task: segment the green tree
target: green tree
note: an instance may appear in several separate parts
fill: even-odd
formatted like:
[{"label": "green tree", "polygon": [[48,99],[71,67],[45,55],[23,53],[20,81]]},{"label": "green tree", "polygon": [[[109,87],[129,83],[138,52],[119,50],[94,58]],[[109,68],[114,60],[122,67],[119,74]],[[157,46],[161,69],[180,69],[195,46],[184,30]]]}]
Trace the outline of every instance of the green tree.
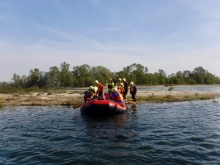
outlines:
[{"label": "green tree", "polygon": [[13,80],[13,84],[16,88],[17,87],[21,86],[21,77],[18,75],[14,73],[13,75],[12,82]]},{"label": "green tree", "polygon": [[165,84],[166,82],[166,74],[164,70],[160,69],[158,71],[158,80],[159,84]]},{"label": "green tree", "polygon": [[29,79],[30,78],[25,75],[24,74],[21,78],[21,85],[23,88],[27,88],[29,84],[28,85]]},{"label": "green tree", "polygon": [[130,73],[124,70],[114,73],[116,74],[115,79],[114,81],[117,82],[117,78],[125,78],[129,83],[130,79]]},{"label": "green tree", "polygon": [[183,73],[180,71],[179,70],[176,74],[176,76],[179,82],[179,84],[185,84],[184,77]]},{"label": "green tree", "polygon": [[42,72],[37,68],[33,69],[35,70],[30,70],[30,73],[28,77],[28,87],[34,86],[38,86],[38,84],[39,80],[42,75]]},{"label": "green tree", "polygon": [[49,70],[48,74],[49,75],[45,74],[45,79],[48,79],[48,84],[45,86],[54,87],[60,87],[61,83],[60,78],[60,72],[58,67],[56,66],[52,66],[54,67],[50,67]]},{"label": "green tree", "polygon": [[189,84],[193,84],[193,85],[198,83],[193,79],[191,77],[189,80]]},{"label": "green tree", "polygon": [[108,69],[102,66],[95,66],[97,67],[92,67],[91,71],[94,78],[100,82],[103,83],[104,86],[107,82],[109,78],[113,77],[113,73]]},{"label": "green tree", "polygon": [[92,86],[90,85],[94,84],[95,79],[92,74],[91,68],[88,64],[84,64],[80,66],[77,66],[73,67],[73,74],[76,79],[76,82],[77,86],[81,87]]},{"label": "green tree", "polygon": [[200,67],[195,68],[192,74],[191,73],[191,78],[193,78],[197,83],[198,84],[203,84],[204,83],[204,79],[205,77],[206,71],[203,67],[199,66]]},{"label": "green tree", "polygon": [[140,64],[133,63],[132,65],[128,66],[123,68],[123,70],[128,72],[131,73],[135,71],[143,72],[144,73],[148,73],[148,68],[143,66]]},{"label": "green tree", "polygon": [[191,71],[187,70],[183,71],[182,75],[185,83],[188,84],[189,82],[188,83],[189,79],[190,75],[191,75]]},{"label": "green tree", "polygon": [[73,86],[74,84],[74,77],[71,71],[69,71],[70,64],[69,64],[65,62],[63,62],[62,64],[61,62],[59,78],[61,85],[62,86]]},{"label": "green tree", "polygon": [[38,86],[41,87],[46,87],[49,83],[49,75],[47,73],[43,72],[42,73],[42,74],[40,78],[39,79]]},{"label": "green tree", "polygon": [[123,68],[123,71],[126,71],[123,73],[127,73],[125,72],[129,73],[123,76],[127,76],[124,78],[127,78],[127,80],[135,82],[137,84],[143,84],[147,83],[147,79],[146,75],[148,72],[148,68],[143,66],[140,64],[133,63],[133,64]]}]

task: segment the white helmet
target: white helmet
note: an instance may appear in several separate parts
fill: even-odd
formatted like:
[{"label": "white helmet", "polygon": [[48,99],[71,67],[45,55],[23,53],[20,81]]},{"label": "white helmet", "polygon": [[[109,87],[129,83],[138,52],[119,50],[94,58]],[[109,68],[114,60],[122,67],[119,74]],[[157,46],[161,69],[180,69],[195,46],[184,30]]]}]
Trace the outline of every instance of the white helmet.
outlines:
[{"label": "white helmet", "polygon": [[134,86],[134,83],[132,82],[129,83],[131,84],[129,85]]},{"label": "white helmet", "polygon": [[118,78],[118,81],[121,81],[121,78]]},{"label": "white helmet", "polygon": [[97,79],[95,82],[97,85],[99,83]]},{"label": "white helmet", "polygon": [[120,83],[120,86],[124,87],[124,84],[122,83]]},{"label": "white helmet", "polygon": [[90,85],[89,90],[94,90],[94,88],[95,87],[91,86]]},{"label": "white helmet", "polygon": [[98,87],[93,87],[93,89],[96,93],[98,91]]},{"label": "white helmet", "polygon": [[118,91],[116,87],[115,86],[112,90],[112,92],[117,92]]},{"label": "white helmet", "polygon": [[126,79],[124,77],[123,80],[124,81],[126,82]]}]

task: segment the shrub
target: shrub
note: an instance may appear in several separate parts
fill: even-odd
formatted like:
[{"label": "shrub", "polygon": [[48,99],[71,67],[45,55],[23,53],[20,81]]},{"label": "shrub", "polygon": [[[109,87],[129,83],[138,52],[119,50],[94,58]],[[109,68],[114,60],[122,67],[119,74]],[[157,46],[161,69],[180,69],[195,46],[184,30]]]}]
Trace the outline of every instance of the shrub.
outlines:
[{"label": "shrub", "polygon": [[197,82],[193,79],[189,79],[189,84],[197,84]]},{"label": "shrub", "polygon": [[168,91],[171,91],[175,88],[172,86],[168,88]]}]

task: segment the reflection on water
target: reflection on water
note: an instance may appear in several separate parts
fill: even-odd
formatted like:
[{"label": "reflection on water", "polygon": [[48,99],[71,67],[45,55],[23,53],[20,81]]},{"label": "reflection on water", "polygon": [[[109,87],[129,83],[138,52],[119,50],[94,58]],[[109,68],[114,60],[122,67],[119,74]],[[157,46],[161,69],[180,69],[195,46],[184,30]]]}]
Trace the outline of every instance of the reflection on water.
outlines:
[{"label": "reflection on water", "polygon": [[69,108],[56,106],[52,107],[20,107],[10,108],[0,111],[0,135],[1,139],[0,144],[0,164],[99,164],[196,164],[219,164],[220,150],[220,100],[216,98],[216,101],[196,101],[176,103],[165,103],[137,104],[136,109],[132,109],[129,104],[128,113],[104,118],[94,118],[81,115],[79,109],[75,110]]}]

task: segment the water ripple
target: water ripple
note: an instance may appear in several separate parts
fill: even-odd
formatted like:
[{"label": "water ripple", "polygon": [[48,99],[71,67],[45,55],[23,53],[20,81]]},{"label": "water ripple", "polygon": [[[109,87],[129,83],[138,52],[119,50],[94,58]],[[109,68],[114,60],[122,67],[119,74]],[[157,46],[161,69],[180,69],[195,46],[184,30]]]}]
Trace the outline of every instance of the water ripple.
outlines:
[{"label": "water ripple", "polygon": [[24,165],[33,164],[49,164],[53,165],[84,164],[177,164],[219,164],[220,150],[220,106],[210,101],[194,101],[190,102],[172,103],[155,104],[157,103],[147,104],[137,104],[137,110],[129,109],[128,113],[112,117],[102,118],[93,118],[82,116],[78,110],[74,110],[70,108],[56,106],[52,107],[20,107],[0,111],[0,164],[20,164]]}]

